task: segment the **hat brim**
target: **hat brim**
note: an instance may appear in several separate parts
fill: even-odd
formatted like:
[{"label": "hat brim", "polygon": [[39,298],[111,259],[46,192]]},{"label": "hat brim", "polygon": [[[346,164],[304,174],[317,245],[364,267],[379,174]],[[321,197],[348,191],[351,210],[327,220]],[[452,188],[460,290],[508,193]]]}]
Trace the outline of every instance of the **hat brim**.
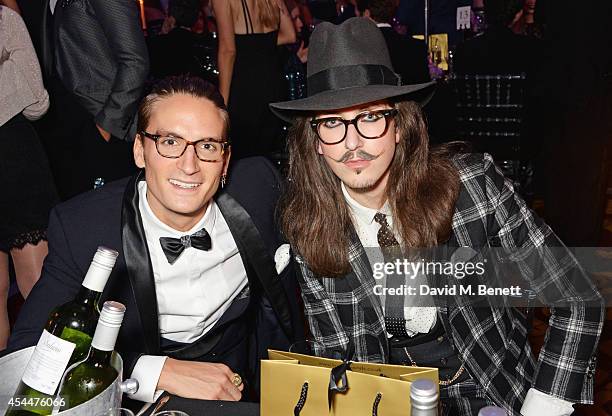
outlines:
[{"label": "hat brim", "polygon": [[359,86],[336,90],[325,91],[306,98],[296,100],[273,103],[269,104],[272,112],[282,119],[290,123],[297,117],[307,112],[314,112],[341,109],[391,98],[402,98],[407,101],[414,101],[423,106],[430,100],[434,92],[435,82],[432,81],[427,83],[406,85],[402,86],[382,85],[377,85]]}]

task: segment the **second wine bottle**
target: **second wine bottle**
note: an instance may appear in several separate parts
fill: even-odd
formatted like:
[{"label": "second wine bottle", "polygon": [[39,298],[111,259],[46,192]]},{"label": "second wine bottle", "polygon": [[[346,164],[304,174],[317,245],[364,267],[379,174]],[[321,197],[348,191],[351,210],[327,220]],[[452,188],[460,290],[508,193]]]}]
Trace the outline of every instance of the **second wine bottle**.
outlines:
[{"label": "second wine bottle", "polygon": [[112,354],[126,308],[123,304],[112,301],[106,301],[102,309],[87,358],[66,371],[59,393],[63,403],[62,410],[75,407],[89,400],[102,392],[117,379],[118,373],[111,363]]}]

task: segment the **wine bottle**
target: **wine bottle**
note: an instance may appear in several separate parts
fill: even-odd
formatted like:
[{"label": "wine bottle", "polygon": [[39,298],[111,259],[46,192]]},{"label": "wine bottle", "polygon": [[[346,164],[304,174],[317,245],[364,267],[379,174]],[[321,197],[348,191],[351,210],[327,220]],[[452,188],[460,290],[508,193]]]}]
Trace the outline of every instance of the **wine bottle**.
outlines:
[{"label": "wine bottle", "polygon": [[125,305],[112,301],[106,301],[102,309],[87,358],[83,361],[74,365],[66,371],[58,396],[63,404],[62,410],[78,406],[101,393],[117,379],[118,372],[111,364],[111,358],[125,311]]},{"label": "wine bottle", "polygon": [[21,381],[9,403],[9,408],[5,416],[38,415],[49,415],[53,408],[53,398],[63,374],[68,366],[84,359],[89,349],[99,315],[98,302],[115,263],[118,253],[114,250],[104,247],[98,247],[91,264],[84,278],[81,289],[73,300],[54,309],[51,313],[36,347],[27,365]]},{"label": "wine bottle", "polygon": [[438,416],[438,390],[436,385],[431,379],[418,379],[411,383],[410,389],[411,409],[411,416]]}]

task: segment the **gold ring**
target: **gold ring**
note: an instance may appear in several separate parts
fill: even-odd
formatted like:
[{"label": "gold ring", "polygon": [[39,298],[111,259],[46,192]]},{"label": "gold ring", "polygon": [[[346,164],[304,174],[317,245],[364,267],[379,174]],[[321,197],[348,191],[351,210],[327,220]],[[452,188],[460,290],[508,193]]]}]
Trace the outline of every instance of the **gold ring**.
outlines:
[{"label": "gold ring", "polygon": [[234,373],[233,375],[232,382],[236,387],[239,387],[243,382],[241,377],[238,373]]}]

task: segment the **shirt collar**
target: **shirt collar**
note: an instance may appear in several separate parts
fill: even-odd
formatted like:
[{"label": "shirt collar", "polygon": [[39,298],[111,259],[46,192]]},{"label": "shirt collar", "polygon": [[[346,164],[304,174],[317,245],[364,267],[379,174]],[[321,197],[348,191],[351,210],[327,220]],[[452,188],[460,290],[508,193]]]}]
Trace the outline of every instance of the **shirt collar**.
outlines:
[{"label": "shirt collar", "polygon": [[160,237],[170,237],[179,238],[185,235],[190,235],[204,228],[212,235],[217,215],[217,207],[215,201],[211,200],[202,218],[189,231],[182,231],[176,230],[161,221],[153,212],[149,204],[146,196],[147,186],[146,181],[140,181],[138,185],[139,199],[139,207],[143,221],[143,225],[151,238],[156,240]]},{"label": "shirt collar", "polygon": [[348,192],[343,182],[341,182],[341,188],[344,196],[355,218],[356,218],[366,224],[372,224],[374,221],[374,217],[376,213],[380,212],[388,216],[390,224],[392,218],[390,206],[387,199],[380,209],[376,210],[362,205],[352,198]]},{"label": "shirt collar", "polygon": [[380,28],[385,27],[391,28],[392,26],[388,23],[379,23],[375,24]]}]

